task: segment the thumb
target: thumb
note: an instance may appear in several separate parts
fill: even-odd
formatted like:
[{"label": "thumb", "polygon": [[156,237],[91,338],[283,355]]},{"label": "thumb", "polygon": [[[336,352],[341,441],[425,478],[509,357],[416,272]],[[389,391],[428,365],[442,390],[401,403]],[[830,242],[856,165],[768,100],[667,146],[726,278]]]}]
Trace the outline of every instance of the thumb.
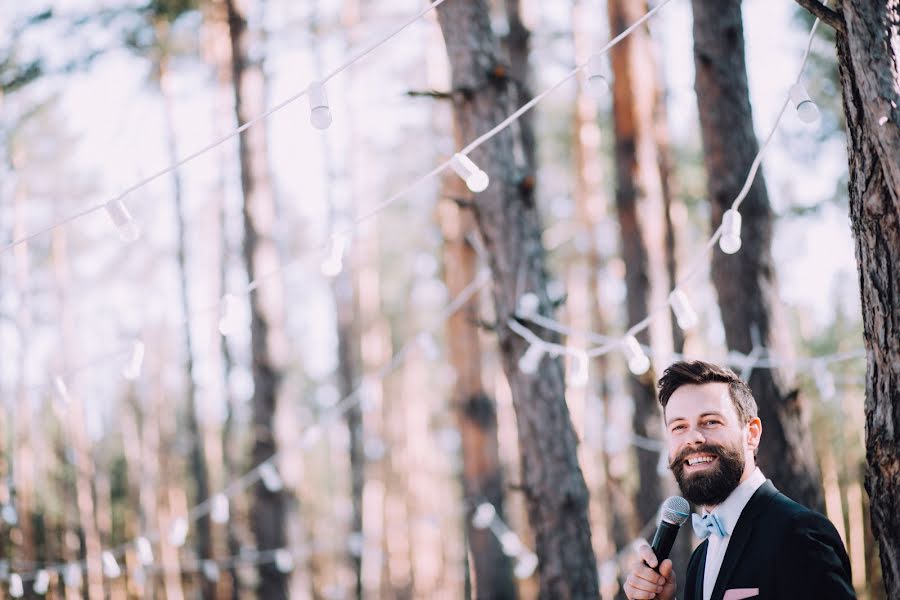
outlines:
[{"label": "thumb", "polygon": [[669,579],[673,572],[673,562],[669,559],[665,559],[660,565],[659,571],[660,575]]}]

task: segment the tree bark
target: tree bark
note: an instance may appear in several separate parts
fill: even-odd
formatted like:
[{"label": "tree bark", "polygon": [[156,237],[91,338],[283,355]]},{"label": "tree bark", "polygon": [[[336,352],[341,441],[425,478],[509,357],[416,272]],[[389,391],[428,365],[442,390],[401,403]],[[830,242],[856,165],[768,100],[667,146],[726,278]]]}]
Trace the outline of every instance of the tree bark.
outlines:
[{"label": "tree bark", "polygon": [[[726,0],[715,4],[701,0],[693,0],[695,79],[710,199],[712,227],[716,229],[742,187],[759,146],[754,133],[745,62],[740,0]],[[784,357],[790,353],[789,332],[784,323],[771,251],[773,217],[764,180],[760,171],[740,209],[743,220],[742,249],[731,256],[715,250],[712,261],[712,277],[717,293],[728,349],[749,355],[755,346],[764,347]],[[748,380],[757,403],[764,430],[764,439],[759,451],[758,464],[779,489],[798,502],[820,511],[824,508],[820,477],[810,436],[808,404],[791,382],[792,375],[783,369],[755,369]]]},{"label": "tree bark", "polygon": [[[563,368],[559,358],[545,358],[534,375],[522,373],[516,365],[529,344],[512,331],[506,322],[513,317],[518,297],[528,291],[538,295],[543,315],[550,312],[540,225],[532,193],[534,186],[524,182],[514,160],[514,134],[508,128],[470,154],[472,159],[492,178],[489,187],[479,194],[474,205],[475,218],[487,252],[494,283],[493,292],[501,359],[511,388],[520,442],[521,480],[530,522],[535,534],[539,568],[541,598],[596,598],[598,594],[597,572],[587,515],[588,494],[576,455],[577,442],[565,402]],[[498,45],[490,26],[488,8],[483,0],[443,4],[437,10],[451,65],[454,118],[463,139],[471,139],[499,123],[506,116],[510,95],[509,83],[498,66]],[[550,332],[539,332],[545,339],[554,339]]]},{"label": "tree bark", "polygon": [[[286,345],[283,328],[283,292],[280,279],[276,276],[268,279],[250,294],[253,391],[253,465],[260,464],[275,453],[274,416],[282,377]],[[243,256],[249,279],[253,280],[278,269],[279,259],[273,233],[276,218],[272,187],[270,179],[266,127],[262,125],[249,128],[241,133],[239,139],[239,154],[243,197],[244,235]],[[238,122],[245,123],[265,109],[264,73],[261,64],[249,60],[250,40],[245,12],[236,0],[226,0],[230,38],[235,109]],[[254,488],[254,506],[252,510],[252,524],[258,551],[279,549],[285,545],[285,506],[282,492],[269,491],[262,482],[257,482]],[[259,580],[257,591],[258,597],[276,600],[287,598],[286,576],[270,563],[259,565]]]},{"label": "tree bark", "polygon": [[867,361],[865,415],[866,421],[866,489],[869,495],[872,530],[879,544],[883,581],[888,598],[900,597],[900,435],[900,273],[900,159],[900,93],[897,82],[900,71],[900,47],[898,41],[900,9],[895,1],[879,0],[865,3],[844,2],[842,6],[846,34],[837,32],[837,48],[848,134],[850,217],[856,245]]},{"label": "tree bark", "polygon": [[[626,265],[627,314],[630,324],[642,321],[653,307],[665,302],[669,287],[666,265],[665,208],[654,118],[656,99],[656,67],[648,28],[643,26],[621,41],[610,53],[614,76],[613,93],[613,110],[616,140],[615,158],[616,170],[616,204],[622,243],[622,257]],[[629,386],[634,403],[633,428],[635,435],[661,441],[663,433],[661,413],[656,394],[654,369],[642,375],[629,377]],[[663,499],[662,481],[658,472],[659,456],[657,451],[637,446],[636,451],[640,484],[635,496],[639,522],[646,523],[655,515]],[[607,7],[611,34],[616,35],[648,11],[644,0],[609,0]],[[639,341],[652,346],[657,357],[671,353],[671,326],[668,319],[660,319],[638,336]]]}]

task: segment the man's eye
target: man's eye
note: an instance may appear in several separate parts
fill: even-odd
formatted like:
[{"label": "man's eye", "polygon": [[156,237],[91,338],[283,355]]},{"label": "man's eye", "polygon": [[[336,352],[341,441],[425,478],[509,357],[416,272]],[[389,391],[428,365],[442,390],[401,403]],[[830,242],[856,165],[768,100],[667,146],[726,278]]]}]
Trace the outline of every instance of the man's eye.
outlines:
[{"label": "man's eye", "polygon": [[672,430],[673,432],[678,431],[684,429],[685,426],[683,425],[676,425],[672,427]]},{"label": "man's eye", "polygon": [[721,423],[717,420],[708,420],[704,422],[704,425],[716,425]]}]

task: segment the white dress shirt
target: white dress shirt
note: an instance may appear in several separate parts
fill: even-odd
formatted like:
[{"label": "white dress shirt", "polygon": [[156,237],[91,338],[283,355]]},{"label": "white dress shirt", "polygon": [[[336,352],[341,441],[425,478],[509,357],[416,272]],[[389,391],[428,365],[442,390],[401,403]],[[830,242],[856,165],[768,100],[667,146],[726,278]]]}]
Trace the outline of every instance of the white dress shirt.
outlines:
[{"label": "white dress shirt", "polygon": [[[703,600],[710,600],[732,533],[743,510],[755,492],[767,480],[761,471],[757,466],[754,472],[731,493],[726,500],[716,507],[712,512],[722,520],[725,531],[725,536],[709,535],[708,544],[703,580]],[[709,514],[704,508],[703,515]]]}]

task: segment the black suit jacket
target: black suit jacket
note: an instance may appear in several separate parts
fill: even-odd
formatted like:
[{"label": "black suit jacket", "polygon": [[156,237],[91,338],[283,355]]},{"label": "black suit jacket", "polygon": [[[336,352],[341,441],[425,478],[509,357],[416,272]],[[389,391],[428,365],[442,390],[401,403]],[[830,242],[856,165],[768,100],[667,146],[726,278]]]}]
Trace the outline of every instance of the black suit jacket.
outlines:
[{"label": "black suit jacket", "polygon": [[[722,600],[726,590],[736,588],[758,588],[760,600],[795,600],[800,599],[833,600],[854,598],[849,561],[841,540],[832,523],[823,516],[804,507],[781,494],[768,479],[752,496],[735,525],[710,600]],[[685,586],[686,600],[703,600],[703,578],[708,540],[695,549],[689,562]]]}]

